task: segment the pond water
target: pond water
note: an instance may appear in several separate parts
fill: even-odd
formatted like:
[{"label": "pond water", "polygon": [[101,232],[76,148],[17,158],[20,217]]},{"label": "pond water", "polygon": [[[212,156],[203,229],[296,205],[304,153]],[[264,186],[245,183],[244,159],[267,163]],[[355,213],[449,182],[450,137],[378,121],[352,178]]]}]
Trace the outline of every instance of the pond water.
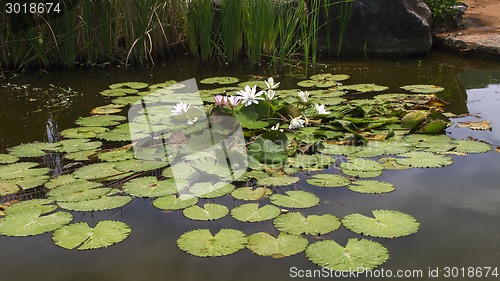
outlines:
[{"label": "pond water", "polygon": [[[422,270],[423,279],[431,279],[429,269],[439,269],[442,278],[446,267],[466,267],[500,267],[500,191],[499,187],[500,153],[494,151],[464,157],[454,156],[454,165],[436,169],[414,169],[402,171],[386,171],[378,179],[396,185],[396,191],[382,195],[367,195],[354,193],[346,189],[323,189],[310,187],[304,180],[297,183],[305,189],[320,196],[322,204],[303,211],[304,214],[331,213],[339,217],[352,213],[368,214],[375,209],[397,210],[412,215],[420,221],[421,227],[415,235],[394,239],[371,239],[382,243],[389,250],[391,257],[381,268],[385,270]],[[133,233],[123,242],[105,249],[86,251],[68,251],[51,243],[51,234],[22,238],[0,237],[0,280],[95,280],[276,280],[290,280],[296,269],[311,270],[320,269],[305,258],[304,253],[282,259],[262,258],[246,250],[222,258],[200,258],[189,255],[178,249],[175,240],[186,231],[201,228],[219,229],[234,228],[249,233],[264,231],[276,232],[271,222],[252,224],[238,222],[230,217],[208,223],[188,220],[179,212],[166,213],[153,207],[150,199],[137,199],[120,210],[89,213],[74,213],[76,221],[86,221],[92,224],[104,219],[118,219],[130,225]],[[187,79],[229,75],[238,77],[259,76],[274,76],[271,69],[256,70],[242,65],[230,67],[197,67],[192,61],[180,59],[150,68],[56,71],[48,73],[25,74],[12,78],[0,80],[0,154],[11,146],[34,141],[58,141],[58,132],[74,126],[74,121],[80,116],[88,116],[91,109],[105,103],[105,98],[97,94],[113,83],[127,81],[162,82],[172,79],[180,81]],[[349,83],[375,83],[391,87],[388,92],[398,92],[398,87],[409,84],[437,84],[447,89],[438,95],[449,103],[446,109],[456,114],[469,113],[473,116],[453,120],[456,121],[490,120],[493,131],[478,131],[452,126],[446,130],[449,135],[458,139],[470,137],[487,141],[497,147],[500,143],[500,69],[499,63],[461,58],[436,52],[425,58],[389,60],[347,60],[327,62],[317,70],[350,74]],[[342,228],[324,236],[344,245],[349,238],[361,236]],[[278,78],[284,88],[294,87],[295,79],[281,74]],[[237,203],[225,196],[215,200],[204,200],[232,206]],[[57,168],[64,164],[60,159],[44,159],[50,167]],[[459,270],[457,280],[465,279]],[[492,280],[497,278],[489,277],[481,280]]]}]

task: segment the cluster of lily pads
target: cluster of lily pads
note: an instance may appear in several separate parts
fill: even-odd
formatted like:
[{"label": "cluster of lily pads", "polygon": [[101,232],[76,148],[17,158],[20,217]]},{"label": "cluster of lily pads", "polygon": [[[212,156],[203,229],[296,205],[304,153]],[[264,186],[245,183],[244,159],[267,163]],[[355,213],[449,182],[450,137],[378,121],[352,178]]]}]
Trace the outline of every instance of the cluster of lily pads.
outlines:
[{"label": "cluster of lily pads", "polygon": [[[258,255],[282,258],[303,252],[314,264],[334,270],[372,269],[382,265],[389,257],[388,250],[379,243],[368,239],[350,239],[345,247],[330,239],[310,243],[308,237],[329,234],[342,226],[355,233],[378,238],[395,238],[416,233],[420,223],[410,215],[391,210],[372,210],[372,216],[354,213],[340,219],[333,214],[303,215],[300,211],[320,204],[320,198],[312,192],[317,188],[346,188],[354,192],[369,194],[381,194],[395,191],[395,185],[374,179],[387,170],[442,167],[453,164],[452,156],[488,152],[492,145],[472,140],[454,140],[443,133],[450,122],[441,107],[444,103],[433,94],[445,89],[432,85],[411,85],[401,87],[404,93],[382,93],[387,87],[371,84],[343,85],[349,75],[318,74],[298,83],[298,89],[279,90],[279,84],[271,78],[265,81],[241,81],[234,77],[213,77],[200,81],[207,88],[200,90],[201,104],[187,95],[175,95],[185,85],[172,81],[151,85],[139,82],[116,83],[100,93],[110,98],[112,103],[92,109],[92,116],[78,118],[75,123],[77,127],[61,131],[62,140],[55,143],[28,143],[9,148],[6,154],[0,154],[0,194],[4,203],[1,207],[0,234],[10,236],[28,236],[51,232],[54,244],[67,249],[87,250],[110,246],[124,240],[132,232],[128,225],[120,221],[105,220],[92,227],[83,222],[72,223],[72,212],[102,211],[123,207],[135,198],[153,198],[154,207],[167,211],[181,211],[187,219],[209,221],[230,216],[236,220],[249,223],[271,221],[279,235],[260,232],[247,235],[238,229],[222,229],[215,234],[208,229],[197,229],[182,234],[177,241],[178,248],[190,254],[201,257],[229,255],[246,248]],[[233,116],[243,128],[248,156],[239,167],[246,169],[242,175],[228,183],[227,179],[234,175],[223,165],[206,154],[191,154],[203,148],[207,148],[229,136],[235,128],[216,125],[223,116]],[[132,146],[150,134],[161,130],[168,143],[174,143],[173,150],[165,152],[164,147],[148,146],[139,153]],[[60,174],[54,175],[39,159],[48,154],[61,154],[68,163]],[[123,112],[152,94],[162,106],[148,108],[133,118],[124,116]],[[26,191],[38,189],[44,195],[40,198],[16,202]],[[230,196],[239,202],[234,209],[218,203],[212,199]],[[207,113],[218,136],[207,133],[200,124]],[[370,99],[351,98],[354,94],[377,93]],[[295,175],[304,171],[307,177],[306,184],[297,184],[301,179]],[[171,160],[171,154],[185,161],[177,163]],[[171,111],[164,117],[165,107]],[[165,132],[164,127],[175,128]]]}]

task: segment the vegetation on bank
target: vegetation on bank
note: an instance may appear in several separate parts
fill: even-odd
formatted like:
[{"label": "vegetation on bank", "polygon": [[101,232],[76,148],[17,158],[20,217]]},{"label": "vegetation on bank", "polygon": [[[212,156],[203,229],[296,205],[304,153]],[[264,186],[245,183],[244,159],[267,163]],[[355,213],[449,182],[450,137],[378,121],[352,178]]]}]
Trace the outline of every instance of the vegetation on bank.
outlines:
[{"label": "vegetation on bank", "polygon": [[[168,56],[177,51],[188,52],[204,63],[215,59],[226,62],[230,62],[246,59],[253,63],[260,63],[265,56],[275,63],[283,64],[292,59],[300,57],[307,63],[316,62],[318,31],[323,28],[330,30],[332,20],[339,27],[338,33],[343,35],[350,16],[353,0],[272,1],[248,0],[239,1],[223,0],[218,1],[206,0],[185,1],[181,0],[108,0],[104,1],[88,0],[62,6],[60,14],[50,14],[43,16],[3,14],[0,23],[0,68],[16,70],[32,67],[62,67],[71,68],[78,64],[99,65],[105,63],[153,63],[159,57]],[[338,14],[332,16],[330,8],[334,5],[338,5]],[[331,50],[339,50],[341,44],[331,46]]]},{"label": "vegetation on bank", "polygon": [[456,7],[460,2],[456,0],[424,0],[429,7],[432,13],[433,19],[433,25],[434,29],[437,28],[449,28],[453,27],[456,23],[457,10]]}]

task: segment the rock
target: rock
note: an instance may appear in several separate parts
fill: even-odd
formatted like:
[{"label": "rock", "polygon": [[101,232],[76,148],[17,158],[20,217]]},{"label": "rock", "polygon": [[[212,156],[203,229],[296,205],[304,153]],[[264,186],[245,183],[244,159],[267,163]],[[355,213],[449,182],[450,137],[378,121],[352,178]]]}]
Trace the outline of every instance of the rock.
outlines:
[{"label": "rock", "polygon": [[[390,56],[403,56],[423,54],[429,52],[432,46],[432,36],[431,32],[432,18],[431,12],[423,0],[355,0],[351,18],[347,28],[342,49],[342,54],[349,55]],[[331,38],[337,38],[338,31],[338,22],[333,20],[330,27],[333,32]],[[339,5],[332,5],[329,15],[338,15]],[[326,39],[322,38],[319,42],[326,45]]]}]

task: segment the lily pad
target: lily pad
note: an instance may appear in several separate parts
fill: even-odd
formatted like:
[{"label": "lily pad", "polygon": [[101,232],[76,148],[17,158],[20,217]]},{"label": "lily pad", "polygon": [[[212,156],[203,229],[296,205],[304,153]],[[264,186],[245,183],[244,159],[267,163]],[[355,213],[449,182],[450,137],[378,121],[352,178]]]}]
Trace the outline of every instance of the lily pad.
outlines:
[{"label": "lily pad", "polygon": [[101,127],[79,127],[77,128],[73,128],[65,130],[61,132],[61,135],[66,138],[93,138],[97,136],[99,134],[104,132],[108,130],[107,128]]},{"label": "lily pad", "polygon": [[492,146],[488,144],[477,141],[467,140],[457,140],[452,142],[457,145],[456,146],[453,151],[455,152],[462,153],[466,153],[470,154],[475,153],[484,153],[492,150]]},{"label": "lily pad", "polygon": [[341,271],[357,271],[370,270],[378,267],[384,263],[389,259],[389,254],[386,248],[379,243],[365,239],[360,239],[350,238],[345,247],[343,247],[333,240],[325,240],[316,242],[308,246],[305,252],[308,259],[319,266],[332,270]]},{"label": "lily pad", "polygon": [[286,195],[280,194],[274,194],[269,198],[272,203],[278,206],[289,208],[307,208],[315,206],[319,204],[320,200],[316,195],[308,192],[299,190],[300,191],[285,191]]},{"label": "lily pad", "polygon": [[58,212],[48,215],[41,215],[44,213],[39,209],[34,209],[32,210],[27,210],[16,212],[0,219],[0,234],[8,236],[14,236],[18,237],[23,236],[29,236],[38,235],[58,229],[72,221],[73,217],[69,212]]},{"label": "lily pad", "polygon": [[342,220],[343,225],[350,230],[356,233],[375,237],[386,238],[393,238],[405,236],[416,233],[420,225],[418,221],[413,217],[407,214],[396,211],[386,210],[374,210],[372,211],[374,218],[369,217],[359,214],[353,214],[345,216]]},{"label": "lily pad", "polygon": [[321,153],[336,155],[339,155],[348,156],[358,152],[364,148],[356,146],[340,145],[336,144],[322,143],[322,147],[318,148]]},{"label": "lily pad", "polygon": [[354,158],[356,159],[352,159],[348,162],[342,162],[340,165],[343,171],[346,170],[354,171],[371,172],[375,172],[383,170],[383,165],[373,160],[369,160],[362,158]]},{"label": "lily pad", "polygon": [[76,152],[68,153],[64,155],[64,158],[76,161],[84,161],[91,160],[88,158],[97,153],[97,151],[95,150],[87,150],[85,151],[80,151]]},{"label": "lily pad", "polygon": [[58,208],[57,207],[57,206],[51,203],[55,203],[52,200],[48,199],[32,199],[30,200],[22,201],[14,204],[10,206],[4,210],[6,214],[14,214],[20,212],[39,210],[41,213],[39,214],[45,214],[53,211]]},{"label": "lily pad", "polygon": [[410,169],[413,167],[398,164],[397,161],[398,158],[390,157],[383,157],[385,158],[380,158],[379,161],[383,164],[385,169],[390,170],[403,170]]},{"label": "lily pad", "polygon": [[134,158],[134,153],[132,150],[119,148],[120,149],[115,149],[110,151],[99,153],[98,156],[99,160],[106,162],[117,162],[122,161],[129,160]]},{"label": "lily pad", "polygon": [[491,123],[490,121],[482,120],[484,121],[473,122],[469,121],[465,122],[461,122],[457,123],[457,127],[462,128],[469,128],[473,130],[492,130]]},{"label": "lily pad", "polygon": [[168,165],[170,163],[163,161],[149,161],[134,159],[130,159],[132,160],[127,160],[122,162],[118,162],[114,163],[116,164],[115,168],[120,171],[125,172],[140,172],[156,170],[164,167]]},{"label": "lily pad", "polygon": [[310,184],[315,186],[326,187],[336,187],[347,186],[350,182],[351,181],[347,178],[339,175],[329,174],[315,174],[310,178],[305,181]]},{"label": "lily pad", "polygon": [[259,222],[272,219],[280,215],[281,211],[279,208],[272,205],[265,205],[261,207],[256,203],[251,203],[247,204],[243,204],[231,210],[231,215],[236,219],[243,222]]},{"label": "lily pad", "polygon": [[55,148],[59,146],[59,144],[55,143],[40,143],[37,142],[33,143],[23,144],[16,146],[12,147],[8,149],[9,154],[11,154],[17,157],[23,158],[24,157],[39,157],[43,156],[47,154],[44,150],[54,149]]},{"label": "lily pad", "polygon": [[127,196],[106,196],[100,198],[86,201],[76,202],[59,202],[58,204],[61,208],[74,211],[80,211],[85,212],[98,211],[109,210],[122,207],[129,203],[131,201],[131,197]]},{"label": "lily pad", "polygon": [[117,115],[94,115],[96,116],[84,117],[79,117],[75,123],[80,126],[93,127],[105,127],[114,126],[118,125],[127,119],[126,117]]},{"label": "lily pad", "polygon": [[60,202],[77,202],[90,200],[99,198],[108,194],[111,190],[111,188],[100,188],[102,184],[81,179],[79,179],[67,184],[59,186],[51,190],[47,194],[48,198]]},{"label": "lily pad", "polygon": [[269,234],[265,232],[258,232],[248,236],[248,243],[247,248],[257,255],[262,256],[267,256],[275,258],[281,258],[295,255],[304,251],[307,247],[309,243],[307,239],[301,236],[296,235],[292,235],[285,233],[281,232],[276,238]]},{"label": "lily pad", "polygon": [[415,93],[421,93],[426,94],[437,93],[445,90],[444,89],[444,88],[439,86],[433,85],[421,84],[417,84],[419,85],[410,85],[399,87],[402,89]]},{"label": "lily pad", "polygon": [[67,140],[63,140],[57,143],[61,146],[53,150],[57,151],[69,153],[84,151],[94,150],[101,147],[102,143],[102,142],[98,141],[94,141],[92,142],[88,139],[69,139]]},{"label": "lily pad", "polygon": [[254,189],[251,187],[241,187],[243,188],[238,188],[234,190],[231,194],[234,198],[241,200],[253,201],[260,200],[271,195],[272,191],[268,188],[260,187]]},{"label": "lily pad", "polygon": [[239,79],[235,77],[213,77],[209,78],[206,78],[200,81],[201,84],[219,84],[223,85],[232,84],[239,82]]},{"label": "lily pad", "polygon": [[123,175],[128,173],[121,172],[115,168],[116,164],[112,163],[97,163],[82,167],[78,169],[73,173],[74,177],[89,180],[110,180],[119,176]]},{"label": "lily pad", "polygon": [[258,179],[257,184],[260,186],[287,186],[295,183],[299,181],[301,179],[300,178],[292,176],[284,175],[274,175],[267,177]]},{"label": "lily pad", "polygon": [[182,214],[188,218],[194,220],[200,220],[204,221],[215,220],[225,217],[229,212],[229,210],[226,206],[218,204],[206,203],[202,207],[195,205],[184,209]]},{"label": "lily pad", "polygon": [[177,239],[177,244],[180,249],[194,256],[205,257],[226,256],[237,252],[245,247],[248,242],[246,235],[241,231],[233,229],[223,229],[213,236],[209,229],[200,229],[184,233]]},{"label": "lily pad", "polygon": [[25,178],[21,178],[12,180],[9,181],[12,183],[18,186],[22,189],[25,190],[33,188],[40,186],[44,184],[49,180],[49,176],[43,175],[39,176]]},{"label": "lily pad", "polygon": [[180,210],[194,205],[198,202],[198,198],[193,195],[187,194],[182,194],[178,196],[174,195],[171,195],[158,198],[157,199],[153,201],[153,204],[156,208],[164,210]]},{"label": "lily pad", "polygon": [[447,166],[453,164],[453,158],[443,155],[438,155],[428,152],[411,152],[399,155],[405,158],[399,158],[395,161],[399,164],[416,168],[435,168]]},{"label": "lily pad", "polygon": [[342,86],[338,87],[339,90],[348,90],[360,92],[364,93],[371,92],[377,92],[384,91],[388,89],[388,87],[374,84],[352,84],[354,85]]},{"label": "lily pad", "polygon": [[123,191],[130,195],[138,197],[159,197],[163,196],[172,195],[178,192],[177,187],[174,180],[165,180],[159,181],[156,177],[151,176],[145,177],[137,178],[127,182],[123,186]]},{"label": "lily pad", "polygon": [[316,81],[323,80],[343,81],[350,78],[350,76],[346,74],[337,74],[337,75],[329,73],[325,73],[323,74],[319,74],[313,75],[309,78],[312,80],[318,80]]},{"label": "lily pad", "polygon": [[16,194],[20,189],[18,185],[14,183],[10,182],[0,182],[0,197],[3,196],[12,194]]},{"label": "lily pad", "polygon": [[96,107],[97,108],[92,109],[91,114],[96,115],[112,114],[117,113],[122,111],[125,105],[117,104],[108,104],[108,105]]},{"label": "lily pad", "polygon": [[362,178],[373,178],[382,175],[383,171],[384,170],[370,171],[352,170],[346,169],[342,169],[342,173],[343,173],[351,177]]},{"label": "lily pad", "polygon": [[387,182],[378,181],[374,180],[359,180],[352,182],[348,187],[349,190],[360,193],[373,194],[378,194],[391,192],[395,190],[395,189],[394,185]]},{"label": "lily pad", "polygon": [[38,163],[30,162],[20,162],[22,163],[17,163],[6,165],[0,166],[0,180],[6,180],[24,178],[28,178],[40,176],[48,173],[51,170],[48,168],[33,168],[39,165]]},{"label": "lily pad", "polygon": [[301,213],[297,212],[290,212],[292,213],[283,214],[277,217],[273,222],[276,228],[280,231],[295,235],[305,234],[316,235],[320,235],[328,233],[333,231],[339,228],[341,224],[339,219],[335,216],[330,214],[318,215],[311,215],[304,217]]},{"label": "lily pad", "polygon": [[111,89],[124,88],[138,89],[137,90],[148,88],[149,84],[142,82],[124,82],[122,83],[118,83],[112,84],[108,87]]},{"label": "lily pad", "polygon": [[235,185],[224,183],[226,182],[220,182],[213,184],[209,182],[203,182],[199,183],[196,183],[188,189],[190,192],[198,197],[203,198],[214,198],[221,197],[230,193],[235,189]]},{"label": "lily pad", "polygon": [[107,220],[103,220],[98,223],[93,229],[85,222],[81,222],[65,226],[55,231],[52,236],[52,239],[56,245],[69,250],[73,249],[82,250],[96,249],[110,246],[125,240],[131,232],[130,226],[122,222]]},{"label": "lily pad", "polygon": [[0,154],[0,164],[11,164],[16,162],[20,159],[19,158],[13,155],[7,154]]}]

